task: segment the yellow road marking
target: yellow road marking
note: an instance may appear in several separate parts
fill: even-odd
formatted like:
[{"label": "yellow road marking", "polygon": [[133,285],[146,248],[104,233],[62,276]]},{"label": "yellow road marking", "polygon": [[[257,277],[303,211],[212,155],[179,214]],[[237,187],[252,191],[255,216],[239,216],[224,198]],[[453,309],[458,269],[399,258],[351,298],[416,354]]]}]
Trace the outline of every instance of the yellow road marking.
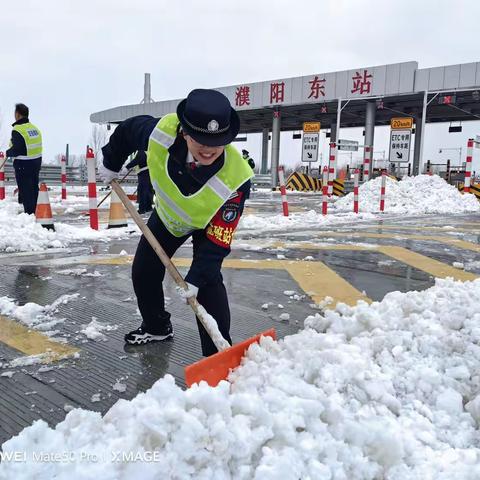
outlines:
[{"label": "yellow road marking", "polygon": [[0,341],[12,348],[21,352],[26,355],[35,355],[46,354],[46,361],[54,361],[71,356],[79,350],[72,347],[52,340],[45,335],[37,331],[28,329],[27,327],[15,321],[4,316],[0,315]]},{"label": "yellow road marking", "polygon": [[[258,260],[226,259],[223,263],[224,268],[249,269],[257,269],[264,270],[269,269],[286,270],[307,295],[308,294],[317,304],[327,296],[334,298],[334,305],[338,302],[343,302],[353,306],[361,299],[371,303],[371,299],[364,295],[331,269],[321,262],[304,262],[284,260]],[[115,265],[124,265],[132,261],[132,256],[114,257],[93,259],[88,263]],[[174,258],[174,264],[178,267],[190,267],[192,259],[187,258]]]},{"label": "yellow road marking", "polygon": [[321,302],[327,295],[334,299],[333,306],[340,302],[345,303],[352,306],[356,304],[358,300],[364,300],[371,304],[371,299],[364,295],[322,262],[295,262],[287,266],[286,269],[302,289],[305,292],[317,303]]},{"label": "yellow road marking", "polygon": [[401,247],[393,246],[379,246],[377,250],[382,253],[403,263],[430,274],[435,277],[442,278],[451,277],[457,280],[464,281],[474,280],[478,277],[475,274],[461,270],[436,260]]},{"label": "yellow road marking", "polygon": [[392,234],[351,232],[331,232],[328,231],[324,232],[316,232],[315,237],[343,237],[364,238],[387,239],[393,239],[397,238],[415,240],[433,241],[452,245],[456,247],[473,251],[480,252],[480,245],[463,240],[459,240],[454,238],[429,235],[415,235],[400,233],[392,233]]}]

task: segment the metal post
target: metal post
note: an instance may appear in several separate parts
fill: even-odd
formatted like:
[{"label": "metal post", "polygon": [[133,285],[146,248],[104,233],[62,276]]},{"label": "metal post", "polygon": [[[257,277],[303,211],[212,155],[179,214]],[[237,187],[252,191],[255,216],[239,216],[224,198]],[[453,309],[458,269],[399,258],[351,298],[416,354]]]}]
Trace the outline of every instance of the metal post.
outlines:
[{"label": "metal post", "polygon": [[272,181],[271,185],[274,189],[278,183],[278,171],[277,171],[279,164],[280,135],[281,118],[279,110],[273,110],[272,133],[271,158],[271,175]]},{"label": "metal post", "polygon": [[359,169],[355,169],[354,176],[354,213],[359,213]]},{"label": "metal post", "polygon": [[67,183],[66,168],[66,157],[62,154],[61,161],[61,196],[62,200],[66,200],[67,198],[66,181]]},{"label": "metal post", "polygon": [[414,152],[413,171],[413,175],[418,175],[422,169],[423,161],[423,141],[424,131],[426,119],[426,115],[428,95],[428,91],[425,91],[423,100],[422,115],[420,119],[417,118],[415,129],[415,141]]},{"label": "metal post", "polygon": [[374,133],[375,125],[376,107],[376,103],[373,101],[369,101],[366,105],[365,133],[365,137],[364,144],[372,147],[372,152],[374,147]]},{"label": "metal post", "polygon": [[66,146],[65,159],[66,165],[69,165],[69,145],[67,142]]},{"label": "metal post", "polygon": [[446,179],[447,183],[450,183],[450,174],[451,164],[450,159],[447,160],[446,169],[446,176],[445,181]]},{"label": "metal post", "polygon": [[145,73],[144,80],[144,97],[142,103],[152,103],[151,92],[150,73]]},{"label": "metal post", "polygon": [[341,98],[339,98],[338,101],[337,110],[336,129],[335,136],[335,140],[331,140],[338,144],[340,127],[341,120],[342,102]]},{"label": "metal post", "polygon": [[331,123],[330,128],[330,142],[335,142],[337,141],[336,137],[337,131],[336,123]]},{"label": "metal post", "polygon": [[267,174],[268,172],[268,154],[269,134],[269,130],[268,128],[264,128],[262,134],[262,152],[261,165],[261,169],[260,173],[263,174]]},{"label": "metal post", "polygon": [[0,200],[5,200],[5,174],[4,169],[6,161],[6,159],[3,152],[0,152]]},{"label": "metal post", "polygon": [[364,151],[363,174],[362,178],[365,182],[366,181],[370,180],[372,174],[373,168],[373,147],[366,145],[365,144]]},{"label": "metal post", "polygon": [[335,170],[337,153],[336,149],[337,147],[334,141],[330,143],[329,166],[328,191],[329,196],[333,195],[333,185],[334,181],[336,178],[336,168]]},{"label": "metal post", "polygon": [[464,188],[464,193],[470,193],[471,181],[471,177],[472,163],[473,155],[474,139],[468,139],[467,146],[467,151],[465,171]]},{"label": "metal post", "polygon": [[289,217],[288,204],[286,191],[285,182],[284,168],[283,166],[279,166],[278,168],[278,172],[280,185],[281,197],[282,201],[283,215]]},{"label": "metal post", "polygon": [[96,178],[96,161],[94,152],[91,147],[87,146],[86,160],[88,176],[88,191],[89,205],[90,223],[90,227],[95,230],[98,230],[98,216],[97,201]]}]

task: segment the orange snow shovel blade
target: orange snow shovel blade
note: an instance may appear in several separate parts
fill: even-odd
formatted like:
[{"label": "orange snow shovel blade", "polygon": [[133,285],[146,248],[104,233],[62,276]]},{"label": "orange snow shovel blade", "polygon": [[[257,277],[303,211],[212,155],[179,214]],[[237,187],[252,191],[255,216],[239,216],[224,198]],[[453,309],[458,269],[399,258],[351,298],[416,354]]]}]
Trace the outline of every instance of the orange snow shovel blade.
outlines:
[{"label": "orange snow shovel blade", "polygon": [[254,343],[258,343],[262,336],[268,336],[276,340],[276,334],[274,329],[268,330],[237,344],[230,347],[211,356],[205,358],[190,365],[185,368],[185,381],[187,386],[190,387],[194,384],[205,380],[210,386],[214,387],[222,380],[226,380],[231,370],[239,366],[242,358],[250,345]]}]

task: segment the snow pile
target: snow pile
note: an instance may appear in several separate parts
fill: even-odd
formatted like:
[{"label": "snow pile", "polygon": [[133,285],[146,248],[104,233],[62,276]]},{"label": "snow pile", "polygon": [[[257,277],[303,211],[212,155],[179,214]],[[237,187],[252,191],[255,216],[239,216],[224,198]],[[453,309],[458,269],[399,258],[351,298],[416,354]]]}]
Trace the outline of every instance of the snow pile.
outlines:
[{"label": "snow pile", "polygon": [[[152,479],[161,478],[295,480],[299,479],[386,480],[472,480],[480,478],[480,441],[477,424],[480,420],[480,280],[463,283],[439,279],[434,287],[424,292],[389,293],[382,302],[369,305],[362,301],[354,308],[340,303],[336,309],[306,319],[306,329],[277,343],[268,338],[250,348],[243,365],[231,375],[231,384],[223,382],[215,389],[203,384],[184,391],[176,386],[171,375],[159,380],[148,392],[139,394],[131,401],[119,400],[103,418],[98,412],[75,409],[54,430],[41,420],[2,445],[4,460],[0,465],[0,478],[34,479]],[[37,455],[66,454],[67,461],[32,461],[34,451]],[[4,461],[9,452],[26,452],[27,462]]]},{"label": "snow pile", "polygon": [[66,294],[61,296],[50,305],[43,306],[32,302],[28,302],[22,306],[18,306],[15,301],[7,297],[0,297],[0,314],[16,319],[28,327],[43,331],[47,333],[55,325],[64,321],[66,319],[59,319],[54,316],[58,311],[58,306],[66,304],[78,298],[80,294],[76,293],[74,294]]},{"label": "snow pile", "polygon": [[[397,214],[445,214],[471,212],[480,212],[480,204],[474,195],[463,194],[455,187],[449,184],[437,175],[420,175],[412,177],[408,177],[398,182],[387,176],[386,181],[385,212]],[[377,177],[360,186],[359,191],[359,206],[360,212],[368,212],[372,213],[379,212],[380,203],[381,177]],[[335,202],[334,208],[338,211],[353,211],[353,192]]]},{"label": "snow pile", "polygon": [[128,237],[132,231],[139,235],[139,230],[134,226],[115,229],[92,230],[89,226],[88,219],[85,220],[85,226],[81,227],[55,222],[55,232],[46,229],[36,223],[35,216],[19,212],[21,207],[10,200],[0,202],[0,251],[10,252],[23,251],[40,251],[49,248],[60,248],[87,240],[98,241],[106,241]]}]

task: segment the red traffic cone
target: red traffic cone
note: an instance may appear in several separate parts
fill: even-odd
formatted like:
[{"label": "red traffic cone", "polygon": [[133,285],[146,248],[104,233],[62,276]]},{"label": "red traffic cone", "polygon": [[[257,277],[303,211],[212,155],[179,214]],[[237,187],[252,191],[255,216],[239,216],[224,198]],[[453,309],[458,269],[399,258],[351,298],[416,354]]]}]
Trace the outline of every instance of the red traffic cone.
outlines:
[{"label": "red traffic cone", "polygon": [[48,192],[47,187],[45,183],[41,183],[39,191],[38,199],[35,214],[36,218],[36,222],[41,224],[45,228],[55,231],[52,212],[49,200]]}]

